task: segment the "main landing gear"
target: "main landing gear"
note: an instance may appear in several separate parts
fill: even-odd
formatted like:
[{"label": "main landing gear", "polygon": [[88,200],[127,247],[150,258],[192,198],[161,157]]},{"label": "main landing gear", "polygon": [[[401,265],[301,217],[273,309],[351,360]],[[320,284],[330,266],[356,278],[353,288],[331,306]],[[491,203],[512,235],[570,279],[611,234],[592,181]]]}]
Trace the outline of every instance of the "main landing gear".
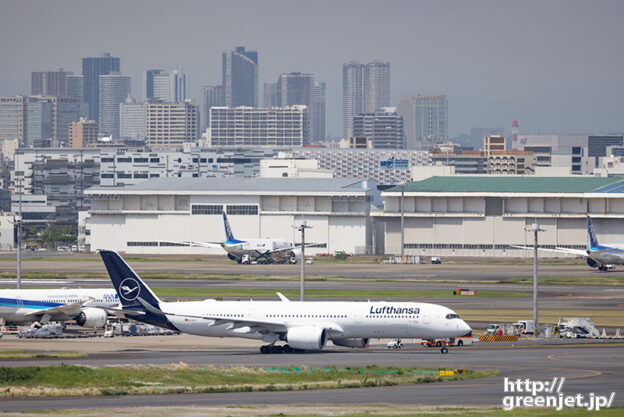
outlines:
[{"label": "main landing gear", "polygon": [[443,354],[447,354],[448,353],[448,349],[446,347],[442,347],[441,349],[441,353]]},{"label": "main landing gear", "polygon": [[260,351],[263,354],[272,354],[277,353],[275,354],[288,353],[300,353],[304,351],[301,349],[296,349],[292,348],[287,344],[282,346],[280,345],[265,345],[261,346]]}]

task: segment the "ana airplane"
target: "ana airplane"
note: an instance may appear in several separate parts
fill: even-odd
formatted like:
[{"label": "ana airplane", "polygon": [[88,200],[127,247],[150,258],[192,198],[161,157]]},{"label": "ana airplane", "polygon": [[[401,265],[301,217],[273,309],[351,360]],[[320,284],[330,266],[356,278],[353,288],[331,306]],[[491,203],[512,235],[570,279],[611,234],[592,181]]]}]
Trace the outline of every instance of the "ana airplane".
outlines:
[{"label": "ana airplane", "polygon": [[[196,335],[215,337],[237,337],[262,340],[268,344],[261,347],[261,353],[275,353],[323,349],[329,339],[334,345],[350,347],[367,347],[371,338],[404,338],[408,337],[430,339],[463,336],[472,330],[454,311],[440,305],[416,302],[291,302],[278,292],[282,301],[217,301],[213,300],[178,302],[162,302],[118,254],[112,251],[102,250],[100,253],[122,306],[121,311],[126,317],[165,328]],[[279,341],[285,341],[285,345],[275,345]],[[442,353],[447,353],[447,349],[443,346]]]},{"label": "ana airplane", "polygon": [[[587,222],[588,245],[586,250],[574,249],[559,247],[553,249],[547,248],[537,248],[540,250],[560,253],[564,253],[584,257],[590,267],[597,268],[601,271],[606,271],[613,268],[614,265],[620,265],[624,264],[624,244],[610,244],[600,245],[596,236],[590,216],[587,216]],[[532,247],[518,246],[513,246],[522,249],[533,249]]]},{"label": "ana airplane", "polygon": [[239,263],[249,263],[254,261],[261,262],[263,261],[270,262],[277,260],[286,261],[292,263],[296,263],[301,254],[301,250],[283,239],[246,239],[240,240],[235,238],[232,232],[226,213],[223,211],[223,218],[226,240],[221,242],[184,242],[192,246],[209,247],[209,248],[220,247],[224,249],[227,253],[228,258]]},{"label": "ana airplane", "polygon": [[91,328],[104,326],[107,318],[107,312],[101,308],[116,307],[119,303],[118,296],[114,289],[8,289],[0,291],[0,318],[4,319],[6,323],[19,324],[38,322],[45,323],[52,321],[62,321],[75,320],[78,325]]}]

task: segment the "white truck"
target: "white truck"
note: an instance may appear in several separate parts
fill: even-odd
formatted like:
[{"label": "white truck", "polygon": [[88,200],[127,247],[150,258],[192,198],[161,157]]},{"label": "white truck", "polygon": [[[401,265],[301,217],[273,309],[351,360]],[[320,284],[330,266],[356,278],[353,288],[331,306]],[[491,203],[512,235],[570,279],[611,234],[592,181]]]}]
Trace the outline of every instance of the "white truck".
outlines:
[{"label": "white truck", "polygon": [[535,333],[534,320],[519,320],[518,322],[513,325],[517,328],[517,332],[520,334],[533,334]]}]

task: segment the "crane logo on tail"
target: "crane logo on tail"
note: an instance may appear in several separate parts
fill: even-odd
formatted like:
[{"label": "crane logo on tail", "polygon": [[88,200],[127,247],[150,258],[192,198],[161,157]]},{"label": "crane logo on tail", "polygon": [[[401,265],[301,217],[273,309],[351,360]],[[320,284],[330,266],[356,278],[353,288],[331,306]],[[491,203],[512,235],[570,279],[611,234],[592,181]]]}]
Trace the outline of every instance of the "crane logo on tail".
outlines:
[{"label": "crane logo on tail", "polygon": [[128,301],[132,301],[138,298],[140,291],[140,286],[137,280],[133,278],[125,278],[121,283],[119,287],[119,295],[124,299]]}]

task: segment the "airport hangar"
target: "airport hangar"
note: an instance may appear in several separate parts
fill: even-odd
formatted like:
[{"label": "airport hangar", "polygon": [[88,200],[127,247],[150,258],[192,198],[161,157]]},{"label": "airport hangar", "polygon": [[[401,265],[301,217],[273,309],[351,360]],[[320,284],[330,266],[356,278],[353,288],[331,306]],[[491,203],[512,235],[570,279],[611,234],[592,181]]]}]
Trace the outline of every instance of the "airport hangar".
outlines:
[{"label": "airport hangar", "polygon": [[154,178],[153,179],[122,188],[93,187],[84,192],[91,200],[91,210],[81,213],[79,221],[79,240],[84,239],[86,250],[108,249],[134,254],[225,254],[221,248],[189,247],[175,242],[195,241],[216,243],[226,241],[222,213],[226,212],[235,238],[264,238],[283,239],[289,242],[300,242],[301,233],[295,229],[304,219],[311,228],[306,230],[306,242],[327,245],[308,249],[309,254],[342,252],[358,254],[372,253],[373,230],[370,212],[374,204],[381,206],[380,193],[374,180],[322,178]]},{"label": "airport hangar", "polygon": [[[408,255],[443,256],[533,257],[532,250],[516,249],[509,245],[532,246],[535,238],[530,226],[536,222],[544,231],[538,234],[539,247],[587,249],[587,215],[590,215],[600,243],[624,243],[624,181],[620,178],[572,177],[503,177],[491,176],[456,176],[434,177],[392,188],[382,192],[385,202],[385,210],[371,213],[376,224],[384,223],[385,253],[401,253],[401,195],[403,186],[404,253]],[[545,256],[571,256],[552,252]]]}]

